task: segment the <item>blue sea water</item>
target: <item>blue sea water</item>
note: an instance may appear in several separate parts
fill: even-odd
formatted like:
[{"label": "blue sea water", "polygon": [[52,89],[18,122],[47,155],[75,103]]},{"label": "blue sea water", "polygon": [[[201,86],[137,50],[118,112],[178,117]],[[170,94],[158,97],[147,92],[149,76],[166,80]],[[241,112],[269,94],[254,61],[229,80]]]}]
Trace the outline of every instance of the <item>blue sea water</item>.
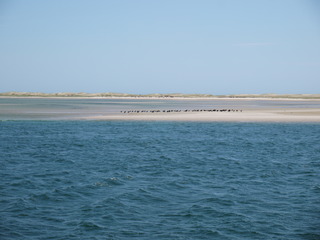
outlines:
[{"label": "blue sea water", "polygon": [[213,123],[179,122],[83,121],[34,121],[0,121],[0,239],[190,239],[320,239],[320,124],[293,123],[289,124],[273,123]]}]

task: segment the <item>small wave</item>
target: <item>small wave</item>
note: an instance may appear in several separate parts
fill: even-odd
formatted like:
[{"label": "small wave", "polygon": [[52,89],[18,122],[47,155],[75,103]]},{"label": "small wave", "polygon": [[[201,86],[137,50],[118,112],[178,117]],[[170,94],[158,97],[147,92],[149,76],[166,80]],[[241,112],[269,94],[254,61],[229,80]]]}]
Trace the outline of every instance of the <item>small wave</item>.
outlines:
[{"label": "small wave", "polygon": [[313,186],[313,190],[318,193],[320,193],[320,184],[316,184],[318,185]]},{"label": "small wave", "polygon": [[112,177],[106,178],[101,181],[95,182],[93,185],[97,187],[109,187],[120,186],[125,184],[125,181],[131,180],[134,178],[130,176],[125,176],[121,178],[117,177]]},{"label": "small wave", "polygon": [[210,198],[206,198],[199,201],[200,204],[217,204],[223,206],[231,206],[235,205],[235,202],[233,200],[229,199],[226,197],[225,199],[218,197],[208,197]]},{"label": "small wave", "polygon": [[98,224],[91,221],[81,221],[79,225],[81,228],[85,228],[87,230],[99,230],[104,228]]},{"label": "small wave", "polygon": [[30,197],[31,200],[36,201],[40,201],[38,200],[42,201],[46,201],[51,200],[51,196],[50,198],[49,193],[40,193],[38,194],[32,194]]}]

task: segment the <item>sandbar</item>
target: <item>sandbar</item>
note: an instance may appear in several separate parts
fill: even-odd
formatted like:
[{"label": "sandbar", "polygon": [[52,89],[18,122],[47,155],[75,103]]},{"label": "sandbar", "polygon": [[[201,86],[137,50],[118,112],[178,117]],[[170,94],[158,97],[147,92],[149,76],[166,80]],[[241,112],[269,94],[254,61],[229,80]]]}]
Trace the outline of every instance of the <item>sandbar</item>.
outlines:
[{"label": "sandbar", "polygon": [[[0,100],[5,99],[20,98],[21,101],[10,102],[6,101],[0,104],[0,119],[9,120],[24,119],[31,120],[35,119],[42,120],[94,120],[109,121],[113,120],[128,121],[182,121],[205,122],[320,122],[320,99],[288,98],[264,98],[260,96],[240,98],[228,97],[224,98],[204,97],[195,98],[179,97],[170,98],[144,97],[80,97],[42,97],[40,96],[22,97],[13,96],[7,97],[0,96]],[[23,104],[27,98],[37,98],[30,104]],[[54,101],[50,102],[49,99],[60,99],[65,102]],[[73,101],[76,100],[87,99],[88,101],[82,102]],[[181,111],[174,111],[168,112],[164,110],[177,109]],[[104,99],[100,102],[95,101],[89,102],[95,99]],[[195,108],[203,111],[190,111]],[[226,108],[232,111],[220,111]],[[43,105],[42,99],[47,99]],[[208,111],[208,109],[214,109],[217,111]],[[71,101],[66,101],[66,99],[74,99]],[[141,112],[134,112],[139,109]],[[122,99],[120,102],[116,99]],[[158,111],[150,111],[158,109]]]},{"label": "sandbar", "polygon": [[87,120],[107,120],[142,121],[180,121],[203,122],[320,122],[320,109],[315,108],[301,109],[303,108],[297,109],[290,108],[286,109],[257,109],[251,110],[251,109],[235,112],[181,112],[177,113],[173,112],[167,113],[159,112],[161,113],[133,113],[108,115],[92,116],[84,118]]}]

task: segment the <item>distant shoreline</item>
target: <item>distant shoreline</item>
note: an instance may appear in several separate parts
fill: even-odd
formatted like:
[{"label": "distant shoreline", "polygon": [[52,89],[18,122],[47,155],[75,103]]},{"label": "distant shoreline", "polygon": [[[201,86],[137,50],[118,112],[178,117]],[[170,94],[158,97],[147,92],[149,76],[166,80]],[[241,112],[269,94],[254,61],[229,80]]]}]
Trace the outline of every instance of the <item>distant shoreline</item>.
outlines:
[{"label": "distant shoreline", "polygon": [[[2,96],[0,98],[4,100],[0,105],[2,107],[1,114],[5,116],[19,116],[32,119],[41,119],[41,116],[59,119],[68,120],[95,120],[108,121],[112,120],[137,121],[177,121],[222,122],[316,122],[320,123],[320,98],[289,98],[282,95],[277,95],[277,97],[264,97],[260,95],[242,97],[208,97],[200,96],[194,97],[180,96],[165,98],[157,96],[143,96],[138,97],[128,96],[106,96],[102,97],[94,96],[90,97],[78,96],[52,96],[48,97],[38,96]],[[40,108],[32,108],[32,105],[23,105],[24,102],[29,103],[28,99],[36,99],[31,102],[46,103]],[[102,101],[91,101],[92,104],[87,105],[88,101],[96,99],[110,100],[96,108],[95,102],[99,103]],[[65,104],[64,108],[60,108],[59,100],[51,101],[49,99],[60,99]],[[81,101],[85,103],[86,107],[82,109],[81,107],[74,108],[75,105],[81,104]],[[21,99],[12,103],[10,103],[10,99]],[[116,103],[117,108],[112,108],[112,103]],[[121,99],[126,101],[116,101],[116,99]],[[75,99],[69,102],[68,99]],[[80,100],[85,98],[85,102]]]},{"label": "distant shoreline", "polygon": [[23,92],[7,92],[3,93],[0,93],[0,98],[75,98],[79,99],[82,98],[89,99],[87,98],[98,99],[161,99],[279,99],[288,100],[292,99],[297,100],[297,99],[316,100],[320,100],[320,94],[245,94],[223,95],[197,94],[182,94],[178,93],[170,94],[137,94],[115,93],[45,93]]}]

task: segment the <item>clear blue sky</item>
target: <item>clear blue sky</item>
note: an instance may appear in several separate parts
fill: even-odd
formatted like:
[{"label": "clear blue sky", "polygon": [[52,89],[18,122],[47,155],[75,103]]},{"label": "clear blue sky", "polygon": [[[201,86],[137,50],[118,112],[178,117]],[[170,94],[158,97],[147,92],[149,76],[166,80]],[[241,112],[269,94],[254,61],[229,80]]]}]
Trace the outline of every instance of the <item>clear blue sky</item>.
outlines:
[{"label": "clear blue sky", "polygon": [[77,0],[0,0],[0,92],[13,91],[49,92],[121,92],[142,94],[151,93],[199,93],[222,94],[263,93],[320,93],[320,1],[316,0]]}]

